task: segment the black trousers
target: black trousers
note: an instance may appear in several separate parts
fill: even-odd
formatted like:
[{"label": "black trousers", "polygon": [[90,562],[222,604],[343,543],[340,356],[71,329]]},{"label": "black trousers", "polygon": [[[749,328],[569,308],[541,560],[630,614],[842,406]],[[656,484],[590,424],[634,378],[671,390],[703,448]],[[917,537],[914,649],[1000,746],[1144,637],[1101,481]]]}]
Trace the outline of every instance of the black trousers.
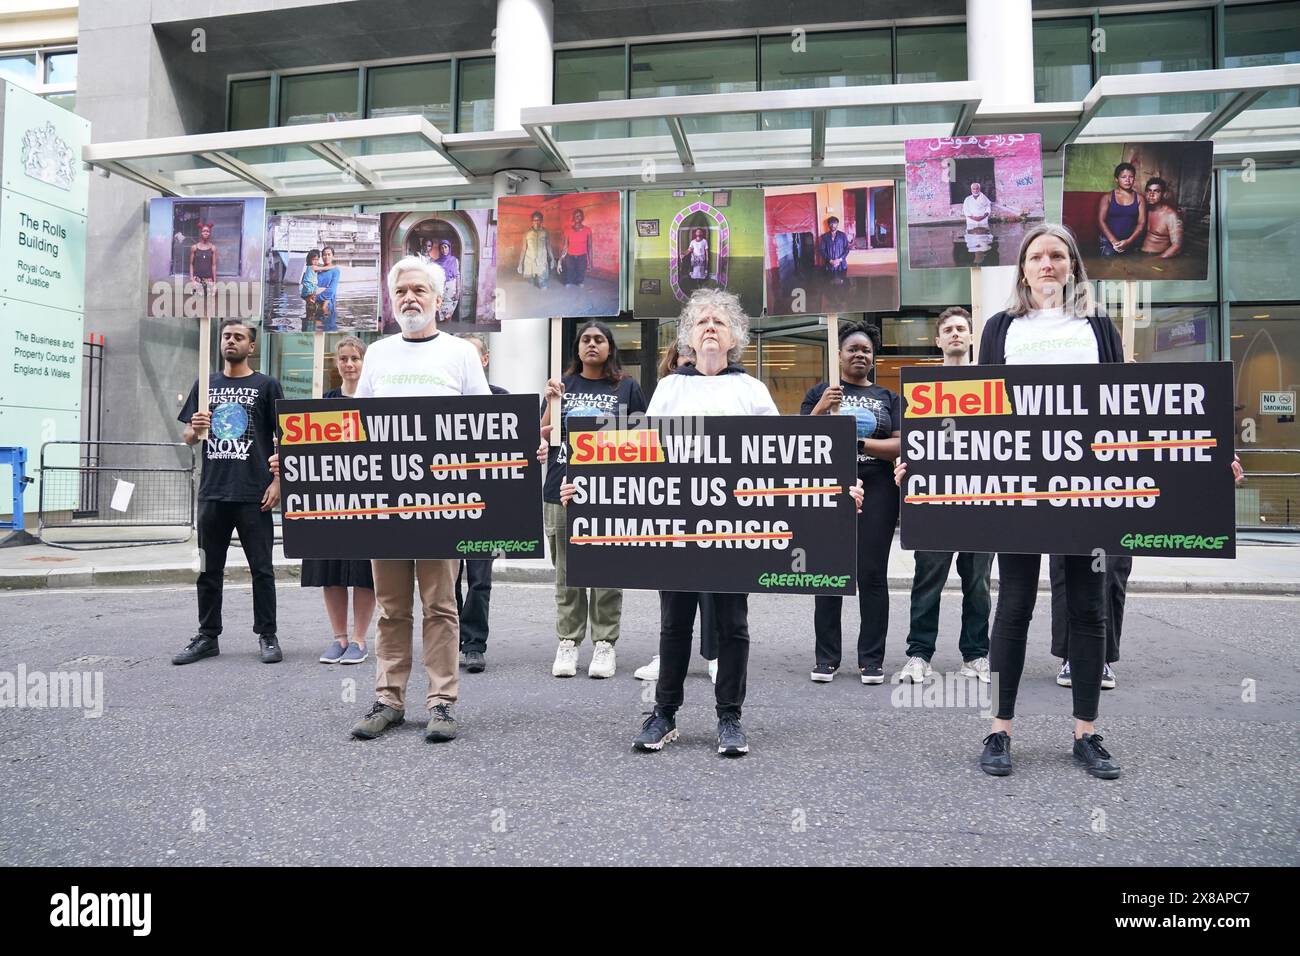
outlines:
[{"label": "black trousers", "polygon": [[[888,561],[899,513],[899,491],[890,468],[874,466],[862,478],[864,495],[863,508],[857,519],[857,578],[860,624],[857,646],[858,668],[883,666],[889,614]],[[815,663],[838,667],[841,661],[841,623],[842,597],[818,597],[814,598]]]},{"label": "black trousers", "polygon": [[716,628],[716,648],[718,668],[715,696],[716,712],[719,717],[729,714],[740,715],[746,692],[749,635],[747,619],[747,594],[683,592],[660,591],[661,621],[659,678],[656,687],[656,706],[674,714],[684,701],[684,682],[690,661],[693,628],[697,608],[703,605],[702,598],[708,596],[713,606],[713,618]]},{"label": "black trousers", "polygon": [[[492,559],[482,560],[461,560],[456,582],[456,597],[460,623],[459,638],[461,651],[485,652],[489,629],[489,612],[492,583]],[[465,593],[461,593],[463,580],[466,584]]]},{"label": "black trousers", "polygon": [[[1116,663],[1120,658],[1119,646],[1126,599],[1127,584],[1132,568],[1132,557],[1125,555],[1105,557],[1104,603],[1106,636],[1105,663]],[[1063,660],[1067,659],[1070,635],[1068,614],[1066,610],[1064,565],[1062,557],[1053,555],[1049,561],[1049,575],[1052,599],[1051,608],[1052,655]]]},{"label": "black trousers", "polygon": [[[1019,682],[1023,671],[1029,627],[1037,597],[1041,555],[1010,554],[998,553],[999,595],[991,634],[990,665],[998,691],[998,719],[1013,719]],[[1092,570],[1092,555],[1062,556],[1066,610],[1070,627],[1069,661],[1071,666],[1074,717],[1079,720],[1092,721],[1096,719],[1100,694],[1105,640],[1103,600],[1103,574]]]},{"label": "black trousers", "polygon": [[202,558],[202,568],[197,580],[197,598],[200,634],[216,638],[221,634],[224,571],[233,532],[237,530],[242,548],[251,571],[254,618],[254,632],[259,635],[276,634],[276,599],[273,557],[274,524],[271,510],[262,511],[258,502],[235,502],[200,500],[198,504],[198,540]]}]

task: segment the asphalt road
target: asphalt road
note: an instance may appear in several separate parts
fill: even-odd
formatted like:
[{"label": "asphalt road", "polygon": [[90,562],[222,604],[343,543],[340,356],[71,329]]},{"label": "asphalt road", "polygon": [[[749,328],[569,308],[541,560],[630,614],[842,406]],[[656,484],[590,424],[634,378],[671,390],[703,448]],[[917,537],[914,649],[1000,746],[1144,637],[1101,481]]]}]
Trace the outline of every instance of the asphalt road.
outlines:
[{"label": "asphalt road", "polygon": [[[284,664],[264,665],[257,660],[248,589],[228,588],[222,656],[180,669],[168,660],[193,634],[194,600],[190,588],[0,593],[0,673],[86,671],[103,674],[103,716],[68,709],[0,709],[0,864],[343,864],[356,865],[544,864],[1284,864],[1297,864],[1297,720],[1300,683],[1296,599],[1129,596],[1118,689],[1103,693],[1100,729],[1125,772],[1118,782],[1090,779],[1070,757],[1069,691],[1055,686],[1043,595],[1033,629],[1014,740],[1015,774],[995,780],[975,766],[988,722],[974,706],[902,706],[891,686],[866,687],[845,672],[830,686],[810,683],[812,598],[751,597],[752,646],[745,720],[753,753],[740,761],[716,756],[711,691],[702,660],[695,658],[679,723],[683,737],[658,755],[635,754],[629,746],[648,705],[631,670],[648,660],[658,644],[655,594],[628,592],[616,679],[586,679],[587,645],[578,679],[553,679],[550,585],[499,584],[494,591],[488,671],[461,677],[460,739],[436,746],[423,742],[423,673],[413,676],[407,725],[373,742],[352,741],[346,730],[370,702],[374,663],[348,668],[316,664],[327,630],[317,591],[279,589]],[[902,665],[908,596],[893,594],[887,672]],[[957,600],[943,608],[938,669],[956,669]],[[856,633],[856,608],[845,607],[845,632]]]}]

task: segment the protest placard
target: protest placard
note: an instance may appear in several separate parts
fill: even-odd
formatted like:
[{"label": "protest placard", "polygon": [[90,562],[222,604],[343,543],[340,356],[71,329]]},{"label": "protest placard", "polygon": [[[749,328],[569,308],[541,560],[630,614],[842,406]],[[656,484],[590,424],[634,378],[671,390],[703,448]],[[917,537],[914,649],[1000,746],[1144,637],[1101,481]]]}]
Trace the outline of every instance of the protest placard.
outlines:
[{"label": "protest placard", "polygon": [[855,508],[849,490],[856,479],[856,436],[853,422],[844,416],[647,418],[632,416],[626,419],[569,418],[568,478],[578,489],[567,508],[567,585],[572,586],[745,593],[752,592],[850,595],[856,580]]},{"label": "protest placard", "polygon": [[1235,556],[1235,517],[1231,464],[1233,452],[1232,365],[1207,363],[936,367],[918,366],[902,369],[903,397],[902,457],[907,463],[901,512],[901,539],[904,549],[943,551],[1131,555],[1231,558]]},{"label": "protest placard", "polygon": [[539,421],[536,395],[423,397],[278,401],[277,406],[285,555],[297,558],[354,559],[402,559],[544,557],[540,496],[540,466],[535,458]]}]

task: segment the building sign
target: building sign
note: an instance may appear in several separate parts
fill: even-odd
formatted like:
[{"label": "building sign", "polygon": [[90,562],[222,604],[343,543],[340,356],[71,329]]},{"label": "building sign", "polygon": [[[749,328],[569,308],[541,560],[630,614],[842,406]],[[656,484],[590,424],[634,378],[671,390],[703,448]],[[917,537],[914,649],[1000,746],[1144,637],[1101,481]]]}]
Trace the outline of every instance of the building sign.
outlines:
[{"label": "building sign", "polygon": [[[80,160],[83,146],[89,141],[90,124],[86,120],[14,84],[0,82],[0,113],[4,114],[0,150],[0,362],[0,445],[26,447],[30,473],[36,476],[43,442],[77,440],[81,437],[82,345],[84,338],[85,257],[88,178]],[[77,507],[77,485],[72,482],[56,499],[46,495],[47,510]],[[47,458],[46,464],[77,465],[76,445],[58,446],[59,458]],[[24,510],[35,514],[39,501],[39,485],[33,481],[25,491]],[[0,495],[0,513],[9,514],[12,499]]]},{"label": "building sign", "polygon": [[1296,393],[1292,391],[1260,391],[1260,415],[1292,416],[1296,415]]}]

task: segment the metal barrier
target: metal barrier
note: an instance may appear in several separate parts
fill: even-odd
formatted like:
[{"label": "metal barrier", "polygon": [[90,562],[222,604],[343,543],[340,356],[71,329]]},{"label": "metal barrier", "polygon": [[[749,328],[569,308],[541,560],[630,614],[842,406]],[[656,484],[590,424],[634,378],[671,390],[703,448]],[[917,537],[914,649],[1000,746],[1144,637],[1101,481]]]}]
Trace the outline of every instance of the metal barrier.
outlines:
[{"label": "metal barrier", "polygon": [[[1245,482],[1236,488],[1236,520],[1238,528],[1256,530],[1300,530],[1300,472],[1281,470],[1256,470],[1248,468]],[[1282,456],[1271,460],[1268,464],[1294,468],[1300,457],[1300,449],[1244,448],[1238,450],[1244,463],[1253,465],[1255,456]]]},{"label": "metal barrier", "polygon": [[[40,461],[39,534],[44,544],[74,550],[152,545],[189,541],[194,527],[196,458],[194,447],[182,443],[54,441],[42,444]],[[184,536],[160,535],[168,529],[184,528]],[[48,533],[56,530],[59,541]]]}]

